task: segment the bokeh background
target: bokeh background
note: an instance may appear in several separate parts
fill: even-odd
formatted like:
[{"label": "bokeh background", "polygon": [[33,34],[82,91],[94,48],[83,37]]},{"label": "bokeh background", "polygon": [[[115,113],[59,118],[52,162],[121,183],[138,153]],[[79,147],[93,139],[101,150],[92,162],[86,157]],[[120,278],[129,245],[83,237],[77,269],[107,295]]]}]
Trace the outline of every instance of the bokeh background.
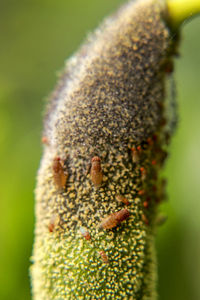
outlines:
[{"label": "bokeh background", "polygon": [[[42,152],[42,147],[40,142],[42,126],[42,118],[46,97],[53,88],[56,82],[56,71],[62,69],[65,59],[73,53],[84,39],[87,33],[97,26],[102,19],[124,1],[120,0],[17,0],[0,0],[0,300],[31,300],[29,274],[30,258],[32,250],[34,223],[34,191],[36,174]],[[200,16],[184,26],[180,57],[176,62],[176,76],[179,110],[179,126],[171,145],[171,154],[166,167],[165,172],[168,179],[168,189],[169,201],[162,205],[162,209],[168,216],[168,222],[159,229],[157,237],[158,270],[159,276],[158,284],[159,300],[166,300],[195,300],[200,299],[200,132],[200,41],[199,37],[200,27]]]}]

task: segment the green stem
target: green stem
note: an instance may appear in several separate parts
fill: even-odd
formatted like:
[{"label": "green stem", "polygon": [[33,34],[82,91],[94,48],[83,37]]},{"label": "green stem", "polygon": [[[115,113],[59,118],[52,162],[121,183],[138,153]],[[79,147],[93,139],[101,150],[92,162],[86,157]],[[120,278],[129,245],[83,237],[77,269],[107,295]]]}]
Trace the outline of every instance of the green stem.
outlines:
[{"label": "green stem", "polygon": [[179,27],[183,22],[191,18],[200,13],[200,0],[167,0],[168,13],[169,21],[172,27],[175,28]]}]

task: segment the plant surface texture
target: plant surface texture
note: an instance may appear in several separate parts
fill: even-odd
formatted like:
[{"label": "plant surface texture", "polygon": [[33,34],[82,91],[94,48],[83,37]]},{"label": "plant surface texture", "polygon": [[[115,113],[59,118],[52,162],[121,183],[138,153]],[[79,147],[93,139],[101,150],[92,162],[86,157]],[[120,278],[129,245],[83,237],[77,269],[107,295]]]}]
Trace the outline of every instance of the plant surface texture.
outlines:
[{"label": "plant surface texture", "polygon": [[173,91],[167,94],[167,85],[171,81],[172,65],[172,58],[175,53],[176,44],[165,21],[166,8],[163,1],[143,0],[131,1],[119,9],[117,13],[106,19],[75,55],[68,60],[64,71],[48,103],[45,117],[43,134],[44,152],[37,178],[36,197],[36,218],[35,241],[33,255],[33,264],[31,268],[33,300],[68,299],[113,299],[156,300],[156,261],[154,247],[154,237],[158,223],[162,221],[159,217],[159,204],[165,197],[165,181],[160,176],[160,171],[167,156],[167,147],[175,121],[173,113]]}]

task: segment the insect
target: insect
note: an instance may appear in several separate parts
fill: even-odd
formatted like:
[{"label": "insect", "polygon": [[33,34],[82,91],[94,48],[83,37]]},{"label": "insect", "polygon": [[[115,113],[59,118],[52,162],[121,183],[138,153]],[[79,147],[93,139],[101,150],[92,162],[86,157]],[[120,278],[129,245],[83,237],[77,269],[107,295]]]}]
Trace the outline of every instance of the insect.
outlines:
[{"label": "insect", "polygon": [[139,193],[137,194],[141,196],[145,194],[145,190],[140,190],[137,192]]},{"label": "insect", "polygon": [[94,185],[94,186],[99,187],[101,184],[103,179],[103,175],[101,165],[101,160],[98,156],[94,156],[91,161],[91,167],[90,172],[91,180]]},{"label": "insect", "polygon": [[172,60],[168,60],[165,65],[164,68],[165,73],[170,74],[174,71],[174,64]]},{"label": "insect", "polygon": [[149,204],[148,201],[147,201],[143,202],[143,204],[144,208],[148,208]]},{"label": "insect", "polygon": [[101,257],[103,262],[107,264],[109,263],[108,257],[104,250],[100,251],[99,252],[99,253]]},{"label": "insect", "polygon": [[49,145],[49,141],[48,137],[44,136],[41,138],[41,140],[42,144]]},{"label": "insect", "polygon": [[80,227],[80,231],[82,235],[86,240],[90,240],[91,238],[90,234],[89,233],[85,227]]},{"label": "insect", "polygon": [[56,225],[57,225],[59,217],[58,219],[58,216],[55,214],[54,213],[50,219],[48,226],[49,231],[51,234],[54,230]]},{"label": "insect", "polygon": [[60,157],[55,157],[53,161],[52,170],[53,168],[53,176],[55,184],[60,188],[64,188],[65,187],[68,176],[68,175],[64,170],[64,164]]},{"label": "insect", "polygon": [[142,214],[142,221],[147,225],[149,225],[149,221],[146,216],[147,215]]},{"label": "insect", "polygon": [[130,201],[129,203],[128,199],[121,195],[116,195],[117,202],[118,201],[124,203],[126,205],[130,205]]},{"label": "insect", "polygon": [[144,181],[146,179],[147,173],[146,169],[143,167],[140,168],[141,175],[141,179]]},{"label": "insect", "polygon": [[157,164],[156,160],[152,160],[151,164],[152,162],[152,165],[156,165]]},{"label": "insect", "polygon": [[140,153],[142,149],[141,150],[141,146],[137,146],[137,148],[133,147],[134,148],[131,148],[132,159],[133,163],[137,163],[139,161],[140,157]]},{"label": "insect", "polygon": [[152,138],[149,137],[147,140],[147,143],[151,146],[152,146],[154,142],[153,142]]},{"label": "insect", "polygon": [[128,218],[129,218],[130,215],[129,210],[125,209],[123,209],[119,211],[111,214],[102,220],[101,224],[99,225],[104,229],[111,229],[115,227],[120,224],[120,223]]}]

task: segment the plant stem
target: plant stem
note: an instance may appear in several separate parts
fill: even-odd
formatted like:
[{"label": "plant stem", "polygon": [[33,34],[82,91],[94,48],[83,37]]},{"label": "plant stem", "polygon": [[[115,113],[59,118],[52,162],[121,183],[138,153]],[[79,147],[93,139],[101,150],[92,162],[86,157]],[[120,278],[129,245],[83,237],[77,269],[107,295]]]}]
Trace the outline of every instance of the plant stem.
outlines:
[{"label": "plant stem", "polygon": [[185,21],[191,18],[200,13],[200,0],[167,0],[168,12],[168,16],[170,24],[173,28],[177,28],[178,27]]}]

